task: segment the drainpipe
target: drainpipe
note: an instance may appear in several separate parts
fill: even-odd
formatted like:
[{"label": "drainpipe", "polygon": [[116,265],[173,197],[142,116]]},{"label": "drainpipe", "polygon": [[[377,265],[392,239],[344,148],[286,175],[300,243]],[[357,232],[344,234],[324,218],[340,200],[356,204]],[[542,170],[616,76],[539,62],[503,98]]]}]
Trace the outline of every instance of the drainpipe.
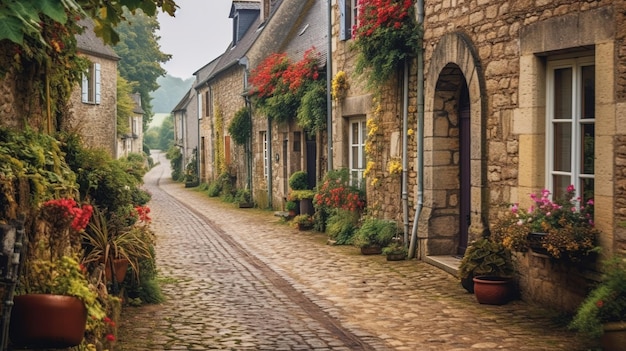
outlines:
[{"label": "drainpipe", "polygon": [[408,180],[408,100],[408,93],[409,85],[408,87],[409,75],[409,60],[405,58],[404,63],[403,92],[403,124],[402,131],[403,129],[402,148],[402,198],[403,212],[404,230],[403,245],[406,247],[408,243],[409,221],[407,184]]},{"label": "drainpipe", "polygon": [[[244,152],[246,159],[247,186],[247,188],[250,192],[251,199],[253,194],[252,181],[252,154],[251,150],[252,142],[252,133],[251,133],[244,147]],[[248,117],[250,120],[250,124],[252,127],[252,110],[250,100],[248,93],[248,84],[247,86],[248,78],[248,58],[245,56],[239,59],[239,63],[244,69],[244,90],[243,94],[245,106],[249,112]]]},{"label": "drainpipe", "polygon": [[332,99],[331,95],[332,73],[332,11],[331,0],[327,0],[327,31],[328,40],[327,59],[327,108],[327,149],[328,155],[327,168],[328,172],[333,170],[333,151],[332,142],[333,144],[332,135]]},{"label": "drainpipe", "polygon": [[271,117],[268,117],[267,145],[267,156],[268,178],[267,182],[268,186],[268,204],[270,209],[274,208],[273,207],[273,201],[272,197],[273,191],[273,186],[272,177],[273,179],[272,170],[273,166],[272,153],[272,124]]},{"label": "drainpipe", "polygon": [[423,160],[424,150],[423,148],[424,138],[424,69],[423,46],[424,0],[417,0],[417,24],[421,27],[422,31],[418,38],[417,63],[417,113],[418,123],[417,146],[417,166],[418,170],[417,195],[417,202],[414,219],[408,257],[411,259],[415,257],[415,253],[417,244],[417,233],[419,218],[423,205],[423,183],[424,169]]}]

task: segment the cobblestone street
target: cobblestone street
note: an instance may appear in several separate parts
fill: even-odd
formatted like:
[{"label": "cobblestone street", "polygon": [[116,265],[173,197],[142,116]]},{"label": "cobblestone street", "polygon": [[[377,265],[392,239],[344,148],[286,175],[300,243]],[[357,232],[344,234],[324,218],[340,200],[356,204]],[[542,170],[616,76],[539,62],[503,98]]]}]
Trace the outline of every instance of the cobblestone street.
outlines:
[{"label": "cobblestone street", "polygon": [[514,301],[504,306],[482,306],[461,287],[456,278],[439,269],[420,261],[387,262],[383,256],[362,256],[355,247],[326,245],[325,233],[301,232],[284,223],[270,211],[239,208],[171,181],[169,163],[162,154],[153,153],[155,162],[161,162],[145,176],[145,186],[153,195],[150,207],[157,239],[157,261],[162,288],[167,299],[164,303],[137,308],[124,307],[116,350],[402,350],[587,350],[593,346],[565,329],[550,313],[521,301]]}]

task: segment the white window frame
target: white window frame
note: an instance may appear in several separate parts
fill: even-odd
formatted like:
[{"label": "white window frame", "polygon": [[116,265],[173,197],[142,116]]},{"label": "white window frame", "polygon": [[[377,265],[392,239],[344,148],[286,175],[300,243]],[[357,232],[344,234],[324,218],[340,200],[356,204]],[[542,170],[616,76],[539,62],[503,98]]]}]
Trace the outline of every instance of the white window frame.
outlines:
[{"label": "white window frame", "polygon": [[264,177],[267,177],[269,172],[269,167],[268,148],[267,131],[262,131],[261,134],[262,147],[263,159],[263,173]]},{"label": "white window frame", "polygon": [[[366,167],[365,154],[365,144],[367,136],[366,119],[362,116],[357,118],[353,118],[349,120],[349,149],[348,154],[349,154],[350,184],[353,186],[361,187],[363,184],[363,175]],[[357,140],[354,140],[353,129],[356,124],[358,133],[357,134]],[[358,159],[356,163],[356,167],[352,167],[355,165],[354,154],[353,149],[356,148],[357,150],[356,154]]]},{"label": "white window frame", "polygon": [[92,104],[100,104],[101,96],[101,65],[98,63],[92,63],[86,72],[82,74],[81,93],[81,98],[83,103]]},{"label": "white window frame", "polygon": [[[570,184],[573,184],[576,190],[575,197],[582,196],[582,182],[586,179],[595,179],[594,174],[583,174],[581,168],[581,144],[584,142],[581,139],[581,128],[583,124],[595,124],[595,118],[588,118],[582,119],[581,102],[582,72],[582,67],[589,66],[595,66],[595,61],[593,56],[586,56],[577,58],[549,61],[547,65],[547,76],[546,123],[546,187],[554,194],[557,190],[554,183],[554,176],[570,176]],[[555,86],[554,75],[555,69],[572,68],[572,94],[571,98],[572,104],[572,119],[554,119]],[[571,166],[569,171],[554,171],[554,126],[558,123],[567,123],[571,124]]]}]

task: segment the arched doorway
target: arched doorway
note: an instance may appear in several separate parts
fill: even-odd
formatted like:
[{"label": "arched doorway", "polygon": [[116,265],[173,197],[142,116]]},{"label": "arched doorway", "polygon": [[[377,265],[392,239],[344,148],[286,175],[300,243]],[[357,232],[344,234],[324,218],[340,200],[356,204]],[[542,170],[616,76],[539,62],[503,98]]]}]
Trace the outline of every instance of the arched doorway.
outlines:
[{"label": "arched doorway", "polygon": [[460,33],[449,33],[441,39],[434,51],[429,65],[425,88],[424,139],[424,205],[419,221],[419,257],[462,255],[469,241],[485,231],[484,214],[488,206],[489,193],[486,184],[485,131],[483,100],[481,93],[485,88],[478,57],[471,42]]}]

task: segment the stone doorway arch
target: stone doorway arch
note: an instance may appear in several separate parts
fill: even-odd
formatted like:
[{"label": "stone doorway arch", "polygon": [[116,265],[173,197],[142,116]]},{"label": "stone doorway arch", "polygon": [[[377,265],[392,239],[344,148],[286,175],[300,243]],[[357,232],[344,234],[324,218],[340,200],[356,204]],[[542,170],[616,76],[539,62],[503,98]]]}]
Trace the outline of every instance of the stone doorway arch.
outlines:
[{"label": "stone doorway arch", "polygon": [[484,79],[476,50],[471,41],[460,33],[450,33],[441,38],[435,48],[427,70],[425,90],[424,137],[424,205],[420,216],[419,231],[419,257],[463,254],[466,242],[486,232],[487,227],[484,219],[488,203],[488,192],[486,174],[485,99],[483,98],[485,90]]}]

